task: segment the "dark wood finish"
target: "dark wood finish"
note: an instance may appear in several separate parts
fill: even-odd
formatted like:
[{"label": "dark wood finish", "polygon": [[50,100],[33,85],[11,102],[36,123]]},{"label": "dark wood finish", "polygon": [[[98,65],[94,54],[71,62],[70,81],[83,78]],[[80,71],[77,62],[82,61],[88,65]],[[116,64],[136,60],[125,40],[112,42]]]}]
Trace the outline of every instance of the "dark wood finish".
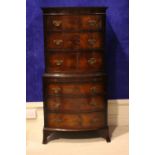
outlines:
[{"label": "dark wood finish", "polygon": [[80,82],[78,83],[83,82],[98,81],[102,81],[107,79],[107,75],[105,73],[101,72],[86,72],[85,74],[83,73],[72,73],[68,72],[70,73],[65,74],[67,73],[52,73],[54,74],[48,73],[44,73],[43,76],[44,79],[48,79],[49,83],[50,81],[57,82],[68,82],[66,83],[71,82]]},{"label": "dark wood finish", "polygon": [[103,30],[104,28],[104,26],[102,24],[102,17],[104,16],[98,15],[86,15],[82,16],[76,15],[71,16],[69,15],[65,15],[61,16],[57,15],[54,16],[49,15],[45,16],[45,25],[46,31],[71,31],[90,30]]},{"label": "dark wood finish", "polygon": [[50,8],[45,7],[47,8],[42,8],[44,16],[49,15],[83,15],[90,14],[88,15],[96,14],[94,15],[101,14],[105,14],[107,7],[48,7]]},{"label": "dark wood finish", "polygon": [[67,129],[79,129],[100,128],[104,126],[105,125],[104,122],[105,122],[104,119],[105,119],[103,113],[104,112],[96,112],[92,113],[88,113],[82,114],[84,113],[74,114],[67,114],[49,113],[47,116],[47,127]]},{"label": "dark wood finish", "polygon": [[46,31],[45,40],[45,47],[47,50],[52,49],[85,49],[98,49],[103,48],[104,43],[104,39],[102,34],[98,32],[92,32],[74,33],[75,32],[69,33],[51,32],[47,33]]},{"label": "dark wood finish", "polygon": [[43,142],[41,143],[46,144],[47,144],[48,140],[47,139],[51,133],[50,131],[44,130],[43,131]]},{"label": "dark wood finish", "polygon": [[75,96],[82,95],[86,96],[89,95],[94,95],[99,94],[101,95],[105,93],[106,92],[105,88],[105,84],[103,83],[106,81],[98,82],[94,82],[90,81],[86,83],[78,83],[72,82],[72,84],[70,80],[70,83],[59,83],[46,80],[45,83],[46,81],[46,94],[49,95],[55,95],[59,96],[68,95],[77,95]]},{"label": "dark wood finish", "polygon": [[108,126],[99,130],[99,135],[100,133],[101,137],[105,138],[108,143],[112,141],[111,140],[109,132],[109,127]]},{"label": "dark wood finish", "polygon": [[50,140],[54,139],[59,132],[77,132],[98,131],[101,137],[105,138],[108,143],[110,140],[107,119],[107,77],[105,71],[105,59],[104,55],[105,43],[105,24],[106,14],[105,16],[106,7],[68,7],[64,8],[60,7],[56,8],[43,8],[44,26],[45,69],[45,73],[43,76],[43,89],[44,111],[43,145],[45,144]]},{"label": "dark wood finish", "polygon": [[101,52],[97,52],[93,51],[91,52],[71,52],[66,54],[66,52],[51,52],[47,54],[46,55],[46,72],[50,73],[57,72],[77,72],[87,72],[85,71],[94,72],[100,71],[104,69],[104,62],[103,53]]},{"label": "dark wood finish", "polygon": [[46,144],[51,140],[57,139],[58,137],[57,138],[57,133],[53,131],[47,130],[44,128],[43,131],[43,139],[42,143],[45,144]]},{"label": "dark wood finish", "polygon": [[88,16],[80,16],[80,24],[79,24],[81,29],[84,30],[103,30],[104,28],[104,23],[102,23],[102,20],[103,16],[99,15],[88,15],[90,16],[86,15]]},{"label": "dark wood finish", "polygon": [[103,102],[103,96],[99,96],[83,97],[78,97],[73,99],[72,97],[65,97],[53,96],[51,97],[47,97],[45,103],[48,111],[49,110],[50,110],[54,112],[77,113],[84,112],[88,112],[95,111],[104,110],[105,106],[105,102]]}]

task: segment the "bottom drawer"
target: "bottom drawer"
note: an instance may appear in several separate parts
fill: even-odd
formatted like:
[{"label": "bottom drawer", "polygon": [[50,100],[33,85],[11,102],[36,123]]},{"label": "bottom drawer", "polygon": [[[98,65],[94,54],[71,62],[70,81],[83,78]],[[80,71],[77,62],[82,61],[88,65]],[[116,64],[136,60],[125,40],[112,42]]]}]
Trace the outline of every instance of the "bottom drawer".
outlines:
[{"label": "bottom drawer", "polygon": [[52,110],[60,112],[81,112],[102,110],[105,108],[105,102],[103,97],[101,96],[91,96],[93,97],[86,98],[82,97],[78,98],[73,98],[65,97],[67,98],[55,97],[47,98],[45,103],[47,107],[48,110]]},{"label": "bottom drawer", "polygon": [[47,114],[47,127],[51,128],[66,129],[91,129],[100,128],[104,126],[105,124],[105,120],[104,113],[102,112],[94,112],[92,113],[74,114],[61,114],[55,113]]}]

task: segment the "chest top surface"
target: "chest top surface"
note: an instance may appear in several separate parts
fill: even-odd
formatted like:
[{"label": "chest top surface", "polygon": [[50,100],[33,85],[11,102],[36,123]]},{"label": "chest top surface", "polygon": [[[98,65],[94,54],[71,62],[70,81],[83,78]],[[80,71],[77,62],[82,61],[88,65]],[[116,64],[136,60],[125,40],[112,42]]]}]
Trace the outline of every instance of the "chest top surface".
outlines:
[{"label": "chest top surface", "polygon": [[62,15],[73,14],[71,15],[76,14],[80,14],[78,15],[83,14],[104,14],[106,11],[107,7],[45,7],[43,8],[42,9],[44,14],[49,14],[54,15],[58,14],[56,15]]}]

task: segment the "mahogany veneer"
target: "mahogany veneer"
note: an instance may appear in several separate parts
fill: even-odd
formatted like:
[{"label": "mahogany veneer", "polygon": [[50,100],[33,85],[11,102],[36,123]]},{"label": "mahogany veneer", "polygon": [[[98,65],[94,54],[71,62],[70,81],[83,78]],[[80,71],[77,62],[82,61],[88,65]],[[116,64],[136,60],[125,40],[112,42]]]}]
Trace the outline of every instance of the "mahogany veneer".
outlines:
[{"label": "mahogany veneer", "polygon": [[43,88],[44,110],[43,144],[48,143],[48,136],[52,133],[61,132],[59,131],[68,132],[97,131],[101,132],[101,136],[106,138],[107,142],[110,142],[107,120],[107,77],[105,71],[105,59],[104,55],[105,45],[105,31],[106,7],[85,7],[81,8],[75,7],[64,8],[60,7],[56,8],[43,8],[44,26],[44,33],[45,73],[43,76]]}]

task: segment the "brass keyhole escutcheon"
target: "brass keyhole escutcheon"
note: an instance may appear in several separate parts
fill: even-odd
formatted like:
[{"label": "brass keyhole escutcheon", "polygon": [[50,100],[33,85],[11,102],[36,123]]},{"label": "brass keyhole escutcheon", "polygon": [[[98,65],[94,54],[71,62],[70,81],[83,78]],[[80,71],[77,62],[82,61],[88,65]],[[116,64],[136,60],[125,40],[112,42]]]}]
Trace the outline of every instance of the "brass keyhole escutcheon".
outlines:
[{"label": "brass keyhole escutcheon", "polygon": [[58,20],[53,20],[53,25],[57,27],[59,27],[60,26],[62,22]]},{"label": "brass keyhole escutcheon", "polygon": [[90,58],[88,61],[89,64],[92,65],[96,63],[96,59],[94,58]]}]

